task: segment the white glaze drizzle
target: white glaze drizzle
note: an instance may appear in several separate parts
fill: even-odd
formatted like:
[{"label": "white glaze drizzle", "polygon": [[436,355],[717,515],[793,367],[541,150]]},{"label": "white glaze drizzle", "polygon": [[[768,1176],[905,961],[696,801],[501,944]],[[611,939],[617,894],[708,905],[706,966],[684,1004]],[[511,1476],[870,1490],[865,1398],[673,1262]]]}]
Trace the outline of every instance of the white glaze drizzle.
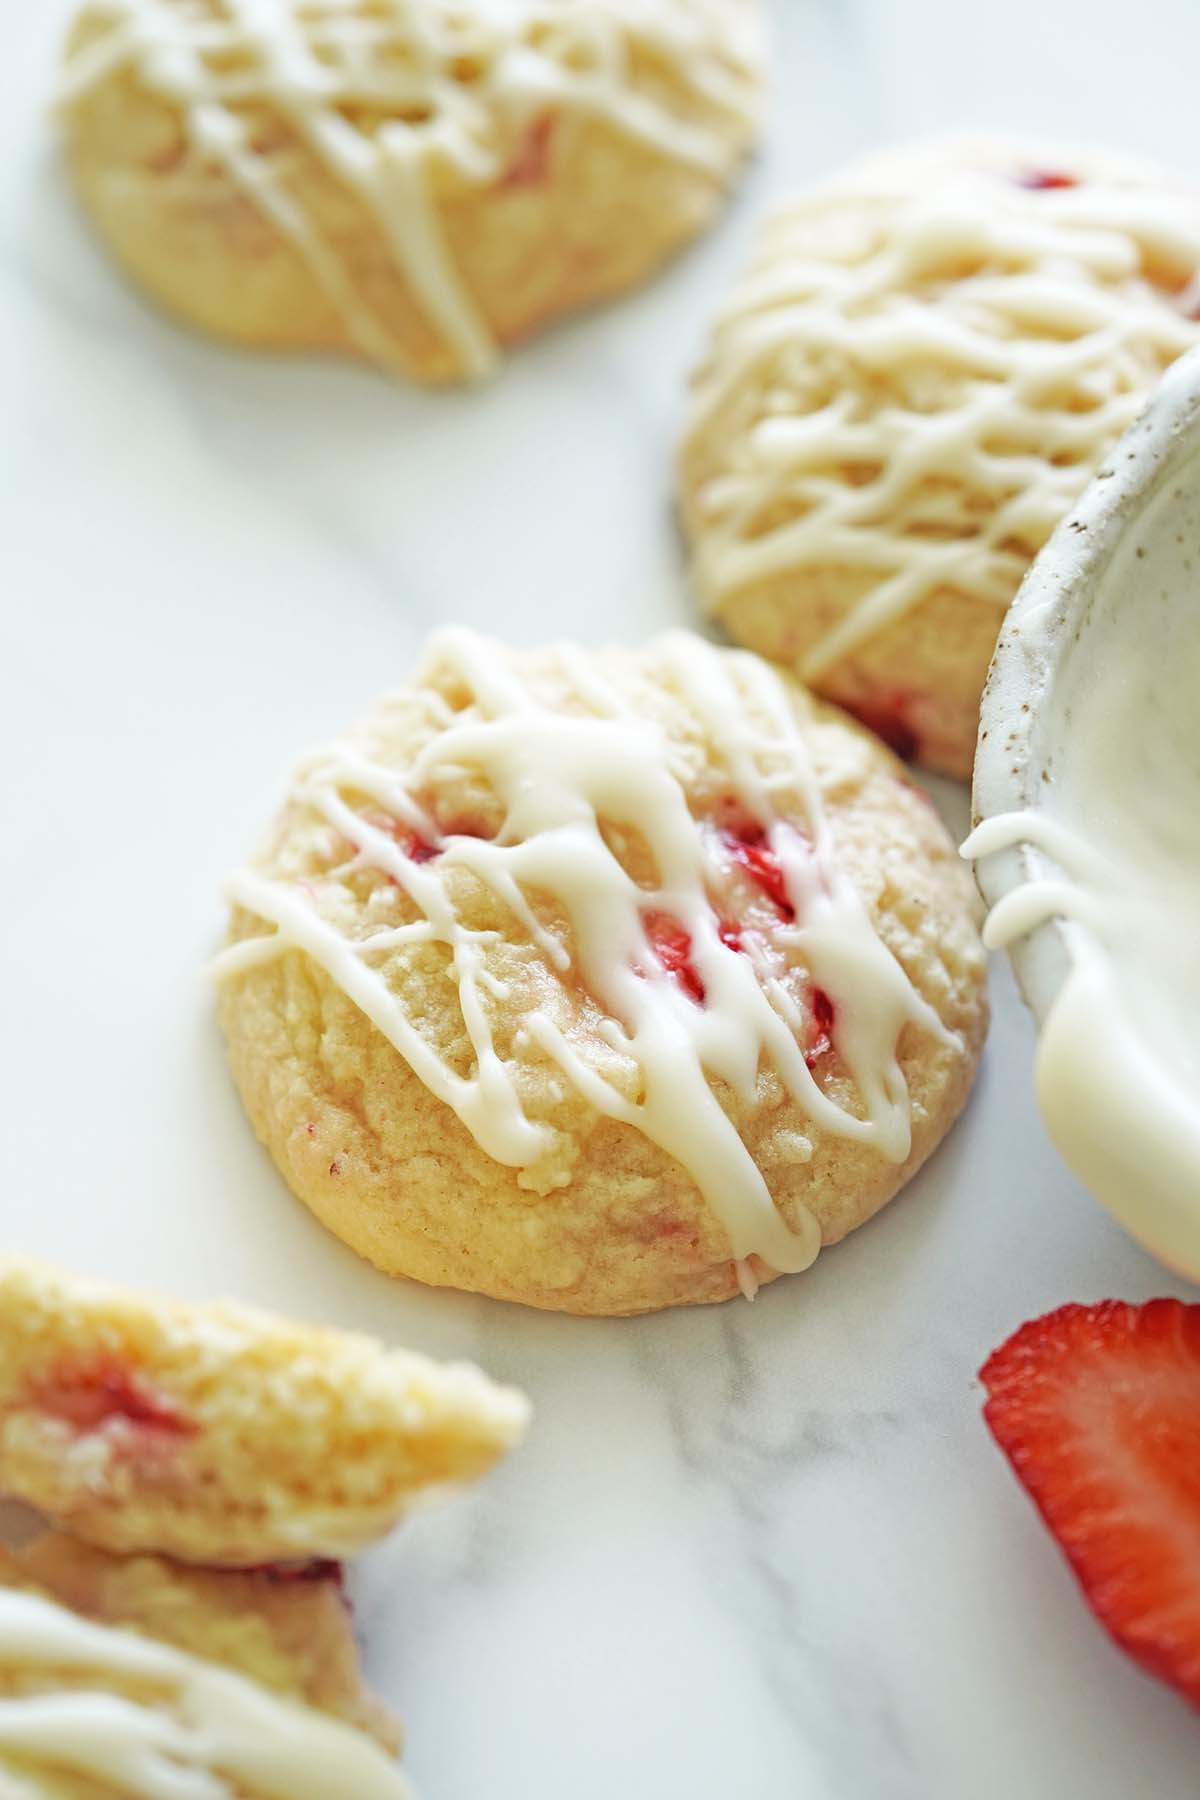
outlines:
[{"label": "white glaze drizzle", "polygon": [[1139,410],[1162,369],[1200,338],[1200,327],[1144,277],[1146,266],[1170,270],[1180,289],[1200,262],[1200,197],[1137,167],[1057,154],[1054,166],[1079,172],[1080,186],[1035,192],[1011,178],[1032,166],[1019,149],[987,148],[875,158],[781,209],[765,229],[752,267],[718,320],[708,357],[697,378],[681,456],[686,483],[690,463],[706,471],[692,499],[696,581],[707,607],[718,615],[739,592],[759,582],[835,569],[867,575],[866,590],[810,648],[800,663],[802,676],[818,683],[841,659],[944,587],[1004,609],[1037,551]]},{"label": "white glaze drizzle", "polygon": [[[573,650],[557,653],[577,709],[563,712],[540,702],[504,649],[460,630],[433,639],[423,676],[449,672],[472,696],[468,712],[448,717],[404,778],[344,743],[305,764],[291,798],[358,848],[354,866],[380,871],[405,892],[420,915],[415,923],[357,938],[346,936],[297,884],[245,869],[227,887],[231,902],[275,927],[274,934],[234,944],[217,963],[223,978],[294,947],[312,957],[380,1030],[431,1092],[452,1108],[487,1153],[538,1187],[538,1165],[553,1157],[557,1133],[524,1111],[514,1067],[494,1046],[487,963],[492,933],[471,930],[459,919],[448,876],[467,868],[519,919],[552,971],[574,974],[606,1014],[602,1035],[638,1075],[628,1092],[587,1061],[545,1011],[524,1018],[524,1035],[596,1111],[634,1126],[685,1167],[728,1233],[735,1261],[756,1255],[781,1272],[808,1267],[819,1249],[819,1227],[810,1215],[788,1229],[760,1171],[710,1085],[717,1078],[749,1105],[765,1066],[815,1125],[901,1164],[911,1145],[910,1105],[896,1050],[904,1028],[913,1025],[944,1041],[951,1037],[878,937],[857,891],[841,865],[809,751],[779,677],[755,657],[722,654],[685,632],[667,634],[646,649],[646,666],[696,722],[738,807],[767,834],[796,917],[773,928],[770,947],[748,932],[744,953],[723,943],[712,898],[730,879],[717,834],[701,829],[688,807],[686,750],[633,708]],[[372,957],[416,934],[452,947],[452,976],[476,1064],[467,1077],[448,1067],[372,965]],[[483,775],[506,815],[496,841],[442,835],[414,797],[445,773]],[[862,1117],[839,1106],[813,1077],[800,1044],[807,1021],[788,972],[805,971],[833,1000],[835,1046],[855,1085]],[[698,1005],[658,962],[646,935],[648,913],[666,914],[684,929],[706,1002]],[[652,893],[636,884],[608,844],[602,825],[636,830],[653,853],[659,883]],[[385,830],[350,808],[344,792],[364,795],[440,851],[435,860],[415,862]],[[552,894],[570,926],[566,944],[539,922],[527,897]],[[803,836],[776,811],[776,797],[803,820]],[[792,1160],[812,1152],[803,1139]]]},{"label": "white glaze drizzle", "polygon": [[338,1721],[276,1697],[232,1672],[135,1633],[93,1623],[40,1596],[0,1587],[0,1774],[70,1773],[97,1783],[97,1791],[129,1800],[329,1800],[340,1794],[359,1800],[410,1800],[411,1790],[399,1770],[370,1739]]},{"label": "white glaze drizzle", "polygon": [[[61,78],[60,109],[64,114],[113,73],[132,71],[143,86],[181,110],[190,142],[203,158],[213,161],[300,254],[362,352],[387,366],[403,363],[387,323],[289,184],[286,152],[271,154],[254,144],[251,110],[269,108],[372,214],[415,299],[470,375],[486,374],[496,354],[489,328],[455,265],[441,229],[430,178],[436,165],[450,165],[466,183],[486,187],[505,176],[502,139],[554,106],[598,117],[648,148],[722,179],[753,128],[763,52],[758,17],[749,0],[398,0],[180,0],[88,0],[84,15],[107,28],[72,57]],[[669,61],[682,92],[680,107],[639,87],[633,64],[642,56]],[[361,124],[356,112],[382,122]]]},{"label": "white glaze drizzle", "polygon": [[1016,939],[1029,934],[1054,917],[1070,917],[1096,928],[1103,916],[1107,898],[1119,890],[1119,874],[1109,862],[1056,819],[1042,812],[1023,810],[993,816],[976,826],[959,849],[963,858],[975,862],[1025,843],[1039,849],[1063,871],[1062,876],[1047,876],[1018,885],[991,909],[982,934],[988,950],[1006,950]]}]

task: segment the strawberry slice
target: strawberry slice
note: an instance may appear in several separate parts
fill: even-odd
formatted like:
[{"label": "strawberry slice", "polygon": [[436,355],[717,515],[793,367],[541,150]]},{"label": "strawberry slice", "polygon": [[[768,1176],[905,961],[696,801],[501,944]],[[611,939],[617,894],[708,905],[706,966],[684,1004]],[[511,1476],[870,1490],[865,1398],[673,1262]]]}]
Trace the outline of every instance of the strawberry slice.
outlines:
[{"label": "strawberry slice", "polygon": [[1139,1306],[1117,1301],[1067,1306],[1025,1325],[990,1357],[980,1374],[989,1394],[984,1410],[986,1422],[1072,1565],[1089,1605],[1117,1643],[1148,1672],[1169,1683],[1200,1708],[1200,1305],[1162,1298]]}]

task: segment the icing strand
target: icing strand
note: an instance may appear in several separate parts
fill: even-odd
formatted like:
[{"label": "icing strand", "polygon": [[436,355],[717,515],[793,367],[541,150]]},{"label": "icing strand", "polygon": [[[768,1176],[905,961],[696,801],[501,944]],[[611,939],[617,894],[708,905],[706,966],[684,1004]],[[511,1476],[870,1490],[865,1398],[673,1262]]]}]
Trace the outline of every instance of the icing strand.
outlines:
[{"label": "icing strand", "polygon": [[1070,918],[1095,926],[1102,919],[1105,901],[1110,903],[1118,882],[1113,865],[1055,819],[1042,812],[1025,810],[998,814],[976,826],[959,849],[961,857],[973,862],[1026,844],[1039,850],[1064,872],[1063,876],[1047,875],[1021,883],[991,909],[982,934],[986,948],[1000,951],[1055,917]]},{"label": "icing strand", "polygon": [[124,1800],[330,1800],[333,1795],[353,1795],[355,1800],[411,1800],[410,1788],[399,1770],[367,1736],[329,1717],[278,1698],[232,1672],[135,1633],[93,1623],[38,1595],[1,1588],[0,1593],[0,1782],[6,1773],[75,1775]]},{"label": "icing strand", "polygon": [[[490,329],[454,263],[438,217],[433,174],[448,165],[467,184],[484,188],[504,178],[502,134],[529,127],[552,106],[600,117],[632,140],[720,179],[729,165],[729,140],[747,135],[755,117],[762,51],[755,12],[737,0],[476,0],[465,6],[446,0],[90,0],[84,15],[106,28],[71,57],[62,77],[58,106],[66,115],[106,79],[125,71],[182,113],[189,141],[201,157],[216,164],[301,256],[362,352],[401,370],[404,357],[378,310],[289,183],[289,153],[256,143],[255,122],[265,109],[279,118],[372,215],[417,304],[470,375],[485,375],[496,358]],[[635,64],[670,60],[684,98],[709,115],[708,125],[681,118],[668,102],[636,87]]]},{"label": "icing strand", "polygon": [[[819,1250],[819,1226],[806,1214],[791,1231],[778,1212],[762,1174],[713,1090],[717,1080],[750,1105],[766,1068],[814,1124],[900,1164],[912,1146],[909,1098],[897,1057],[899,1037],[910,1024],[946,1041],[950,1036],[881,941],[839,860],[809,751],[779,677],[753,657],[723,655],[687,633],[667,634],[647,651],[648,670],[692,719],[720,769],[727,794],[777,859],[786,910],[768,933],[747,927],[733,947],[714,908],[737,874],[719,831],[692,817],[686,784],[686,749],[633,709],[577,651],[558,652],[558,666],[580,710],[556,711],[539,700],[503,650],[466,632],[441,632],[431,644],[422,679],[449,674],[471,701],[428,741],[405,778],[350,746],[337,745],[303,766],[291,799],[355,847],[350,868],[373,868],[397,886],[420,916],[415,928],[450,948],[453,981],[475,1064],[467,1077],[450,1068],[408,1017],[372,960],[414,926],[349,937],[324,915],[312,888],[245,869],[228,886],[228,898],[276,931],[232,946],[218,961],[218,974],[229,979],[266,957],[298,947],[322,967],[498,1163],[518,1169],[525,1186],[561,1186],[571,1177],[560,1168],[544,1179],[562,1139],[523,1109],[515,1062],[498,1052],[493,1033],[497,989],[487,967],[495,933],[469,929],[457,914],[453,873],[468,869],[519,922],[552,970],[572,971],[606,1016],[600,1033],[636,1079],[630,1086],[588,1064],[551,1017],[536,1009],[523,1020],[524,1035],[597,1112],[634,1126],[685,1168],[728,1233],[735,1260],[755,1255],[781,1271],[807,1268]],[[486,779],[505,816],[495,840],[441,833],[415,796],[466,772]],[[807,977],[833,1003],[833,1042],[855,1085],[861,1115],[830,1098],[810,1070],[801,1041],[810,1020],[799,998]],[[657,953],[646,921],[665,916],[685,935],[695,987],[689,992]],[[605,828],[615,826],[638,834],[654,855],[656,886],[638,886],[612,849]],[[431,852],[418,861],[345,798],[352,791],[409,825]],[[533,913],[530,894],[551,895],[569,923],[566,943]],[[803,834],[776,806],[803,817]]]},{"label": "icing strand", "polygon": [[[817,682],[840,660],[945,587],[1004,609],[1032,557],[1076,499],[1102,457],[1136,416],[1161,370],[1200,338],[1200,328],[1169,291],[1200,266],[1200,197],[1123,171],[1081,169],[1078,185],[1032,193],[1008,169],[929,159],[876,160],[782,209],[764,232],[756,261],[717,323],[709,359],[696,378],[682,461],[705,471],[692,498],[696,579],[713,614],[752,584],[843,569],[862,573],[866,589],[806,652],[800,673]],[[1148,267],[1167,285],[1152,287]]]}]

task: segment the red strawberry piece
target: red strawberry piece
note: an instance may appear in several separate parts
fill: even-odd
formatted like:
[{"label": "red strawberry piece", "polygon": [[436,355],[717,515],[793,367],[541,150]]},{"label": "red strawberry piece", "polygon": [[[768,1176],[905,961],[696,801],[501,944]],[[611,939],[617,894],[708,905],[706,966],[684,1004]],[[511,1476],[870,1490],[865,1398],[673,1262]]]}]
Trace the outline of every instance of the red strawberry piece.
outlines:
[{"label": "red strawberry piece", "polygon": [[1071,1304],[1024,1326],[991,1356],[980,1373],[989,1394],[984,1410],[986,1422],[1066,1555],[1094,1613],[1121,1647],[1148,1672],[1168,1682],[1200,1708],[1200,1305],[1161,1298],[1140,1306],[1112,1300],[1089,1306]]},{"label": "red strawberry piece", "polygon": [[[403,855],[411,861],[419,865],[433,860],[440,854],[439,850],[411,831],[392,820],[391,825],[391,834]],[[387,873],[386,878],[388,882],[397,887],[401,885],[399,878],[395,874]]]},{"label": "red strawberry piece", "polygon": [[309,1562],[295,1563],[267,1563],[256,1565],[239,1572],[261,1576],[274,1584],[285,1585],[332,1580],[340,1587],[344,1584],[345,1574],[342,1562],[330,1559],[315,1559]]},{"label": "red strawberry piece", "polygon": [[832,1035],[835,1013],[834,1004],[824,989],[814,986],[810,993],[810,1006],[811,1020],[809,1040],[805,1053],[806,1062],[810,1068],[832,1048]]},{"label": "red strawberry piece", "polygon": [[392,839],[400,850],[413,861],[424,862],[431,860],[439,854],[439,849],[405,823],[390,814],[379,812],[363,814],[364,823]]},{"label": "red strawberry piece", "polygon": [[547,110],[534,117],[523,131],[513,155],[500,178],[499,185],[502,189],[515,190],[541,187],[548,179],[552,144],[557,124],[557,113]]},{"label": "red strawberry piece", "polygon": [[[398,849],[410,860],[418,864],[429,862],[441,854],[440,849],[403,822],[389,814],[380,812],[363,815],[365,823],[393,839]],[[362,845],[355,845],[356,849],[361,849]]]},{"label": "red strawberry piece", "polygon": [[49,1378],[37,1384],[33,1394],[34,1404],[82,1433],[98,1431],[118,1421],[146,1432],[169,1435],[187,1435],[194,1429],[167,1400],[156,1394],[147,1380],[113,1356],[100,1356],[87,1361],[61,1365]]},{"label": "red strawberry piece", "polygon": [[[807,1042],[804,1048],[805,1061],[810,1068],[832,1049],[832,1035],[835,1013],[834,1004],[824,989],[813,985],[808,993],[809,1023]],[[745,946],[742,930],[732,922],[722,921],[718,923],[718,936],[725,947],[736,952],[745,952]]]},{"label": "red strawberry piece", "polygon": [[1031,190],[1042,191],[1067,189],[1082,185],[1079,177],[1063,170],[1033,168],[1024,171],[1013,177],[1017,184]]},{"label": "red strawberry piece", "polygon": [[784,918],[790,921],[795,917],[794,908],[788,896],[784,874],[778,855],[772,848],[762,827],[752,821],[746,821],[724,830],[722,834],[725,845],[733,860],[769,898]]},{"label": "red strawberry piece", "polygon": [[422,864],[435,859],[440,854],[440,850],[408,827],[396,824],[392,834],[395,838],[398,846],[409,859],[418,864]]},{"label": "red strawberry piece", "polygon": [[903,761],[910,762],[916,759],[920,749],[919,735],[910,721],[911,698],[906,694],[895,692],[882,695],[871,701],[844,703],[848,711],[877,736]]},{"label": "red strawberry piece", "polygon": [[[434,844],[402,821],[381,813],[365,815],[366,822],[390,836],[404,855],[415,863],[422,864],[432,861],[442,854],[445,843]],[[466,818],[438,828],[442,840],[458,837],[489,840],[494,834],[477,818]]]},{"label": "red strawberry piece", "polygon": [[690,997],[699,1004],[704,1004],[705,990],[691,960],[691,937],[681,924],[668,913],[649,912],[643,916],[647,938],[662,968],[673,977]]}]

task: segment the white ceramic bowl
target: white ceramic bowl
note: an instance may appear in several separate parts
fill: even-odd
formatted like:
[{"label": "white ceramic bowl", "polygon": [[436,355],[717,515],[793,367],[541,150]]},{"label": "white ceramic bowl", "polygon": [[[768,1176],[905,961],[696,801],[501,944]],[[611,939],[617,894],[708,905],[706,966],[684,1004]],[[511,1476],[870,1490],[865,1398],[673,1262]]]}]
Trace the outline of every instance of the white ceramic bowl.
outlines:
[{"label": "white ceramic bowl", "polygon": [[[1194,1277],[1200,1276],[1200,350],[1181,359],[1031,568],[1000,635],[983,700],[973,799],[975,822],[1021,812],[1030,828],[1015,844],[981,856],[976,869],[984,899],[1021,927],[1009,946],[1016,978],[1043,1031],[1038,1090],[1053,1136],[1091,1187],[1149,1248]],[[1061,1091],[1056,1122],[1043,1079],[1051,1038],[1061,1059],[1067,979],[1089,958],[1108,988],[1112,1041],[1106,1057],[1104,1013],[1093,1008],[1093,1031],[1079,1031],[1069,1104]],[[1102,855],[1085,873],[1058,849],[1073,842]],[[1147,1171],[1159,1197],[1142,1201]],[[1113,1161],[1120,1165],[1120,1182],[1104,1178]]]}]

